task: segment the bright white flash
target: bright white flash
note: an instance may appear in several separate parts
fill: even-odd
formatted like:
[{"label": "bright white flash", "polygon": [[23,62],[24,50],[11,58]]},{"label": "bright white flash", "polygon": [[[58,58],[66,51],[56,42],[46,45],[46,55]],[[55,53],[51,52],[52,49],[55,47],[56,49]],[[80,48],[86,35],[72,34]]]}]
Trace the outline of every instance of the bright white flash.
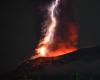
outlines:
[{"label": "bright white flash", "polygon": [[55,28],[57,24],[57,20],[55,14],[56,9],[59,3],[59,0],[55,0],[52,4],[48,9],[48,11],[50,18],[51,21],[50,24],[48,24],[46,32],[44,35],[44,37],[40,42],[38,48],[36,49],[37,53],[41,56],[46,56],[46,55],[49,51],[48,47],[51,43],[52,44],[55,30]]}]

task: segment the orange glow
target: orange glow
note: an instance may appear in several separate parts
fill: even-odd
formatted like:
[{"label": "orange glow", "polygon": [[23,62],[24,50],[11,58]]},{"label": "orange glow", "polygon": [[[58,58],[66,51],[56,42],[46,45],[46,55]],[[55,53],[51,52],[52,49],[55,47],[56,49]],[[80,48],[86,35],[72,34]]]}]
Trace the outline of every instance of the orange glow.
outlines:
[{"label": "orange glow", "polygon": [[52,51],[45,56],[48,57],[55,57],[59,56],[73,52],[77,50],[78,49],[74,47],[70,47],[68,48],[63,45],[61,46],[57,49],[53,51]]},{"label": "orange glow", "polygon": [[[67,36],[67,40],[66,42],[62,40],[59,42],[55,44],[57,45],[52,44],[54,43],[54,39],[55,29],[57,26],[57,19],[54,13],[55,13],[56,10],[59,3],[59,0],[54,0],[56,1],[52,3],[52,4],[48,9],[48,11],[50,19],[50,24],[46,24],[47,26],[48,27],[43,29],[45,30],[46,28],[46,33],[45,31],[44,36],[40,41],[36,49],[36,55],[31,57],[31,59],[34,59],[40,57],[56,57],[62,55],[67,54],[69,53],[77,50],[77,47],[76,47],[78,35],[77,36],[78,29],[77,24],[75,22],[71,22],[71,20],[67,25],[67,29],[65,30],[69,33],[65,36]],[[56,47],[56,49],[49,48],[51,47],[51,45]]]},{"label": "orange glow", "polygon": [[50,52],[48,48],[51,43],[52,45],[54,35],[55,29],[57,23],[56,16],[54,14],[55,11],[57,6],[58,6],[58,4],[59,0],[55,0],[55,2],[53,2],[51,6],[49,7],[51,8],[48,8],[49,15],[50,15],[51,22],[52,23],[48,24],[47,31],[44,35],[44,37],[40,42],[38,48],[37,47],[36,51],[40,56],[46,56],[46,54]]}]

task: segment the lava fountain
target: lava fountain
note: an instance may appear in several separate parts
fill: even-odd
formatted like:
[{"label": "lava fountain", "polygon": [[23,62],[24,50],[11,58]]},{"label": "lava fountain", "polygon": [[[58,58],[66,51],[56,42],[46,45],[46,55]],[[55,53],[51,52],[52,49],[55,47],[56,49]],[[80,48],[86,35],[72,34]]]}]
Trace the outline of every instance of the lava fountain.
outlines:
[{"label": "lava fountain", "polygon": [[59,45],[55,46],[58,48],[54,49],[51,49],[51,45],[54,46],[54,40],[55,30],[57,26],[57,18],[55,13],[57,12],[57,8],[59,4],[60,0],[56,0],[53,2],[52,3],[48,8],[48,13],[49,17],[48,21],[49,19],[49,24],[45,24],[48,25],[44,28],[43,32],[45,29],[44,35],[43,33],[43,37],[40,41],[35,51],[36,55],[31,57],[31,59],[34,59],[38,57],[55,57],[65,54],[72,52],[78,49],[76,47],[75,45],[77,37],[77,32],[76,25],[73,23],[72,22],[68,24],[68,36],[67,34],[68,38],[68,41],[64,42],[63,41],[57,44]]}]

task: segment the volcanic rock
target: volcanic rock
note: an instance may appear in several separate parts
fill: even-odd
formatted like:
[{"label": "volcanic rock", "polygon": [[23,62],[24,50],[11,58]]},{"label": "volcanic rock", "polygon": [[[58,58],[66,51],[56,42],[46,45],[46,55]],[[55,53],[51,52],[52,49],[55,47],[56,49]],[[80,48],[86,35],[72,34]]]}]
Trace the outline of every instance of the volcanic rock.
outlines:
[{"label": "volcanic rock", "polygon": [[7,78],[5,74],[3,77],[3,79],[5,75],[6,79],[4,80],[99,80],[100,78],[100,46],[96,46],[98,47],[87,48],[83,48],[71,53],[67,54],[52,58],[42,57],[37,58],[32,60],[27,60],[20,65],[17,69],[8,75],[7,75],[8,77]]}]

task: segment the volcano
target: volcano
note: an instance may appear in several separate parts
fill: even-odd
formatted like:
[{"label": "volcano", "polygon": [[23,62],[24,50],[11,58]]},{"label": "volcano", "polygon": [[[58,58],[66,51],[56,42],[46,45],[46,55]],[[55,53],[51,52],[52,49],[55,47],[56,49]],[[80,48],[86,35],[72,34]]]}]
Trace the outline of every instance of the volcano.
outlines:
[{"label": "volcano", "polygon": [[99,80],[100,78],[100,46],[95,46],[97,47],[87,48],[83,48],[78,50],[74,52],[72,52],[68,54],[66,54],[59,56],[51,58],[45,57],[40,57],[33,60],[27,60],[17,67],[17,69],[9,74],[1,76],[3,77],[1,78],[7,78],[4,80]]}]

